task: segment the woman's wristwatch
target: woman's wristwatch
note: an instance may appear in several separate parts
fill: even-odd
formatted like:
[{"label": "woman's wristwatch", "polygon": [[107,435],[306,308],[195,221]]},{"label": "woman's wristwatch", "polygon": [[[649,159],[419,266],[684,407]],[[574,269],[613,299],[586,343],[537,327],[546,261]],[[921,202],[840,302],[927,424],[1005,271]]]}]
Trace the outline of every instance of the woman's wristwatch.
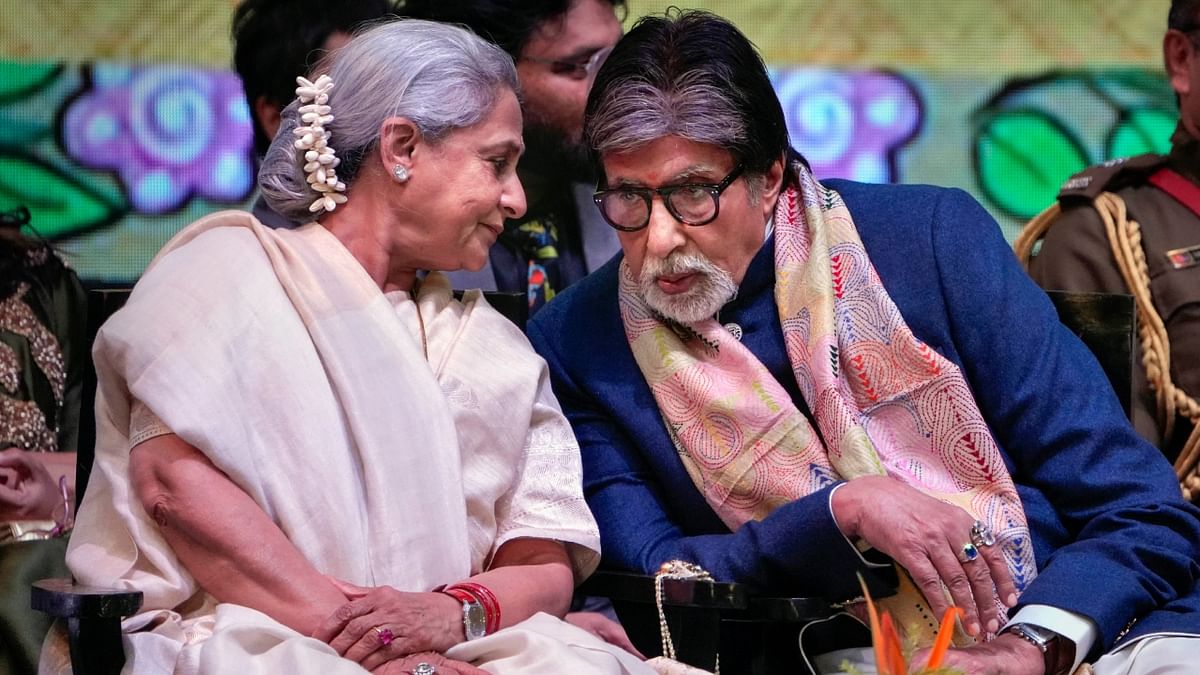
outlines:
[{"label": "woman's wristwatch", "polygon": [[462,603],[465,639],[469,641],[484,637],[487,633],[487,616],[484,606],[471,594],[461,589],[451,587],[444,589],[442,593],[449,595]]},{"label": "woman's wristwatch", "polygon": [[1045,675],[1068,675],[1075,659],[1075,645],[1072,641],[1049,629],[1029,623],[1010,624],[1000,631],[1000,634],[1011,633],[1031,643],[1039,648],[1044,655]]},{"label": "woman's wristwatch", "polygon": [[464,633],[467,641],[477,639],[496,632],[500,628],[501,618],[501,608],[498,600],[491,590],[482,584],[471,582],[461,582],[440,589],[440,592],[451,596],[463,603]]}]

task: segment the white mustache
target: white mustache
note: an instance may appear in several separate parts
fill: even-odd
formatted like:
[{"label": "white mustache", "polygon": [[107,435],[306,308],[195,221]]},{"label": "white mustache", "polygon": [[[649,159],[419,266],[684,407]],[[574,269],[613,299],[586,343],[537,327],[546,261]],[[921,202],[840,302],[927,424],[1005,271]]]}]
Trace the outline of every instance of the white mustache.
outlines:
[{"label": "white mustache", "polygon": [[703,255],[684,253],[677,253],[669,256],[665,259],[647,259],[643,264],[643,268],[640,276],[642,283],[653,283],[658,276],[699,273],[706,275],[718,275],[723,272],[713,263]]}]

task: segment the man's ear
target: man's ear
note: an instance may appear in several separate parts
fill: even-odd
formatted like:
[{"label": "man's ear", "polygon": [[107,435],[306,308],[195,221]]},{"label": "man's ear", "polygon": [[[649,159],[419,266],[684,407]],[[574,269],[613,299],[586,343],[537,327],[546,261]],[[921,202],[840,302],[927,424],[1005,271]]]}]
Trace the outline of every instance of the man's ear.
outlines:
[{"label": "man's ear", "polygon": [[401,165],[411,173],[415,157],[419,152],[423,140],[420,132],[412,121],[403,117],[392,117],[385,120],[381,125],[380,140],[380,157],[386,174],[390,175],[397,165]]},{"label": "man's ear", "polygon": [[1196,58],[1195,49],[1189,36],[1180,31],[1172,29],[1167,31],[1163,39],[1163,48],[1164,62],[1170,83],[1175,92],[1182,97],[1190,94],[1192,60]]},{"label": "man's ear", "polygon": [[253,107],[253,113],[260,126],[269,139],[273,139],[278,132],[281,122],[281,107],[275,103],[270,101],[264,96],[260,95],[255,99]]},{"label": "man's ear", "polygon": [[777,199],[782,189],[783,180],[785,173],[784,168],[787,161],[787,156],[785,152],[781,157],[769,166],[764,177],[760,204],[762,205],[764,221],[773,215]]}]

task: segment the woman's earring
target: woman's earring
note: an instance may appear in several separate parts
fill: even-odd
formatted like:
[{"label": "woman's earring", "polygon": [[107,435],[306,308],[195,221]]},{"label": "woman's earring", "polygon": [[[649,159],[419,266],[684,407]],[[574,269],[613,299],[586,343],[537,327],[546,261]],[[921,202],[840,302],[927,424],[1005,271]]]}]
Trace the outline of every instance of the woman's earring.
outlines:
[{"label": "woman's earring", "polygon": [[410,176],[407,168],[400,164],[396,164],[393,170],[394,179],[399,183],[403,183],[407,182]]}]

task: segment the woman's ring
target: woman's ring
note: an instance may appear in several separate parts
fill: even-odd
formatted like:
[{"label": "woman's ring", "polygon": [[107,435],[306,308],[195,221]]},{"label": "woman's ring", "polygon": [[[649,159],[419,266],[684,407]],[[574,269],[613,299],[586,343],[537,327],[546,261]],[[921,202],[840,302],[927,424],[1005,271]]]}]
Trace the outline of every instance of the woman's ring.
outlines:
[{"label": "woman's ring", "polygon": [[414,675],[433,675],[437,672],[435,667],[430,664],[425,662],[422,662],[417,664],[411,672]]},{"label": "woman's ring", "polygon": [[961,550],[962,554],[959,560],[964,563],[971,562],[978,558],[979,554],[979,551],[973,543],[967,543],[962,546]]},{"label": "woman's ring", "polygon": [[387,646],[396,639],[394,634],[389,628],[378,626],[373,629],[376,632],[378,641],[383,646]]},{"label": "woman's ring", "polygon": [[980,520],[976,520],[971,527],[970,538],[973,544],[977,547],[986,547],[994,545],[996,541],[994,533],[988,525]]}]

